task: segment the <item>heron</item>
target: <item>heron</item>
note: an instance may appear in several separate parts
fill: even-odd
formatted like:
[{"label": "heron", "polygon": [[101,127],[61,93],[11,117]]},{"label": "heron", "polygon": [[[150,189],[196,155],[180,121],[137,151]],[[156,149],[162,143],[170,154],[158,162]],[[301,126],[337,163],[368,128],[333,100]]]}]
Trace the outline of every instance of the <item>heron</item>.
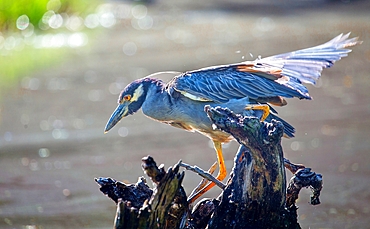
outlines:
[{"label": "heron", "polygon": [[[350,51],[349,47],[359,44],[358,38],[349,38],[350,33],[339,35],[325,43],[314,47],[254,60],[224,65],[213,66],[179,73],[167,83],[155,78],[155,74],[133,81],[124,88],[118,97],[118,105],[109,119],[105,127],[105,133],[112,129],[123,117],[135,114],[140,108],[144,115],[159,122],[188,131],[199,132],[212,140],[217,156],[217,161],[219,168],[217,179],[221,181],[226,177],[227,173],[222,151],[222,144],[235,140],[231,135],[214,128],[211,121],[204,111],[204,107],[208,105],[212,107],[226,107],[238,114],[257,117],[262,121],[280,120],[284,126],[284,136],[289,138],[294,136],[295,131],[294,127],[284,120],[277,116],[277,112],[272,106],[283,106],[287,104],[286,98],[311,99],[305,84],[315,84],[321,75],[322,69],[331,67],[335,62],[348,55]],[[210,182],[198,190],[188,201],[192,202],[214,186],[214,182]]]}]

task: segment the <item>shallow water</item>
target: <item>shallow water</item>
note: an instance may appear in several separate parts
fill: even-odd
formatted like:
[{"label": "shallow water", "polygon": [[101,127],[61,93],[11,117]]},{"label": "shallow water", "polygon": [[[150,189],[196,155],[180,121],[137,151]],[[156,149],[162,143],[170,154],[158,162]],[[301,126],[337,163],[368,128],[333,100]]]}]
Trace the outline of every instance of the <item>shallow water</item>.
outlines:
[{"label": "shallow water", "polygon": [[[131,16],[118,17],[116,26],[95,37],[89,37],[90,47],[77,50],[76,55],[57,66],[30,74],[14,90],[7,92],[0,108],[0,228],[111,228],[115,212],[115,204],[102,195],[94,181],[94,177],[107,176],[135,183],[138,176],[143,176],[139,160],[150,153],[158,163],[164,163],[168,168],[180,159],[207,169],[216,159],[208,139],[198,134],[188,133],[147,119],[140,113],[124,120],[108,134],[103,134],[104,126],[115,106],[119,91],[132,80],[155,72],[168,70],[185,71],[213,65],[231,63],[291,51],[324,43],[340,33],[352,32],[352,36],[359,36],[364,42],[361,46],[355,47],[348,57],[336,63],[332,69],[327,69],[316,87],[308,85],[313,101],[288,100],[288,106],[278,109],[280,116],[297,128],[296,138],[283,140],[284,154],[293,162],[302,163],[323,175],[324,183],[320,206],[309,206],[309,190],[303,190],[298,203],[299,222],[303,228],[367,228],[370,222],[370,145],[368,141],[370,121],[370,55],[368,3],[364,1],[355,1],[347,4],[318,1],[293,2],[281,1],[274,3],[268,1],[243,3],[235,0],[226,5],[220,1],[186,2],[160,1],[152,5],[131,11]],[[226,164],[229,171],[238,145],[234,142],[225,147]],[[198,176],[187,171],[184,184],[188,193],[198,182]],[[130,5],[126,3],[114,2],[116,9],[126,10]],[[213,198],[220,190],[214,189],[206,195]]]}]

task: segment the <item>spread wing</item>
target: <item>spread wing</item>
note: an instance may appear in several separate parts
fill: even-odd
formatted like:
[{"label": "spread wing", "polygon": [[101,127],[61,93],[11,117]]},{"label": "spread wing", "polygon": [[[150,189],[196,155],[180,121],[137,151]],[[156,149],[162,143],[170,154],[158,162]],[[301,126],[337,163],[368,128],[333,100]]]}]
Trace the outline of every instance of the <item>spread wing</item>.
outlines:
[{"label": "spread wing", "polygon": [[210,67],[184,73],[172,79],[167,86],[172,88],[190,98],[196,100],[205,101],[226,102],[230,99],[248,97],[256,101],[276,103],[278,105],[285,105],[286,103],[282,97],[290,98],[297,97],[301,99],[311,99],[307,89],[302,83],[307,83],[314,84],[320,76],[323,69],[332,66],[334,62],[346,56],[352,50],[346,49],[359,43],[356,38],[348,39],[349,34],[341,35],[324,44],[318,46],[297,51],[273,56],[261,59],[234,64]]}]

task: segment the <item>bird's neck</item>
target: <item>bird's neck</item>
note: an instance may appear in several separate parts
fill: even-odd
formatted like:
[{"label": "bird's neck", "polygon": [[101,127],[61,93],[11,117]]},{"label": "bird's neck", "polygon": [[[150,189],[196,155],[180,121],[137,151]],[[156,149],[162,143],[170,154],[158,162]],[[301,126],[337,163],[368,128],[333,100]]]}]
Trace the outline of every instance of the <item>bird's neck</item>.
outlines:
[{"label": "bird's neck", "polygon": [[172,106],[171,98],[169,94],[165,89],[165,84],[162,80],[156,79],[151,79],[147,85],[147,89],[146,96],[145,100],[142,105],[142,110],[145,115],[149,117],[158,121],[165,121],[166,117],[171,113],[171,104]]}]

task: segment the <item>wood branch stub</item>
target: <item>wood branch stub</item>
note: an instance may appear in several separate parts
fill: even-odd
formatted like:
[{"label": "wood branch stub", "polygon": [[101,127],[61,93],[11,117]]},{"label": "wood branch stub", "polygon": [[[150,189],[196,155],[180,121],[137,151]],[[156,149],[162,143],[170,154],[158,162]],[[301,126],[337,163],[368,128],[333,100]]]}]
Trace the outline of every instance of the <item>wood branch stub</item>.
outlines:
[{"label": "wood branch stub", "polygon": [[130,184],[128,185],[124,183],[108,177],[109,178],[95,178],[95,180],[100,186],[100,190],[117,204],[119,199],[122,199],[123,202],[129,202],[131,207],[139,208],[143,205],[144,201],[150,198],[153,192],[146,183],[145,177],[139,177],[139,178],[136,184]]},{"label": "wood branch stub", "polygon": [[286,203],[287,207],[289,207],[293,206],[298,198],[299,193],[302,188],[305,187],[310,187],[313,193],[310,203],[314,205],[320,204],[320,198],[319,200],[320,193],[322,189],[322,183],[323,183],[321,174],[317,174],[314,172],[309,168],[305,168],[297,171],[291,179],[288,186],[287,191],[287,198]]},{"label": "wood branch stub", "polygon": [[287,218],[284,216],[289,212],[285,209],[286,191],[286,183],[283,152],[280,143],[283,132],[283,125],[279,122],[273,120],[271,123],[261,123],[258,118],[250,117],[245,117],[235,114],[228,109],[218,107],[216,108],[206,107],[207,114],[218,128],[233,135],[236,140],[242,144],[234,160],[234,165],[231,177],[228,181],[225,189],[221,196],[221,200],[209,222],[208,228],[212,229],[221,228],[299,228],[298,224],[287,224]]},{"label": "wood branch stub", "polygon": [[[182,181],[184,177],[184,172],[179,172],[179,164],[181,161],[172,168],[170,167],[159,182],[152,197],[149,202],[150,208],[151,213],[149,217],[149,223],[148,228],[166,228],[170,229],[179,227],[188,208],[187,202],[187,198],[184,190],[181,185]],[[148,166],[143,166],[145,173],[149,175],[147,170],[154,171]],[[157,174],[153,173],[151,179],[157,179]],[[150,156],[149,162],[154,161]],[[177,215],[173,214],[176,213]]]}]

